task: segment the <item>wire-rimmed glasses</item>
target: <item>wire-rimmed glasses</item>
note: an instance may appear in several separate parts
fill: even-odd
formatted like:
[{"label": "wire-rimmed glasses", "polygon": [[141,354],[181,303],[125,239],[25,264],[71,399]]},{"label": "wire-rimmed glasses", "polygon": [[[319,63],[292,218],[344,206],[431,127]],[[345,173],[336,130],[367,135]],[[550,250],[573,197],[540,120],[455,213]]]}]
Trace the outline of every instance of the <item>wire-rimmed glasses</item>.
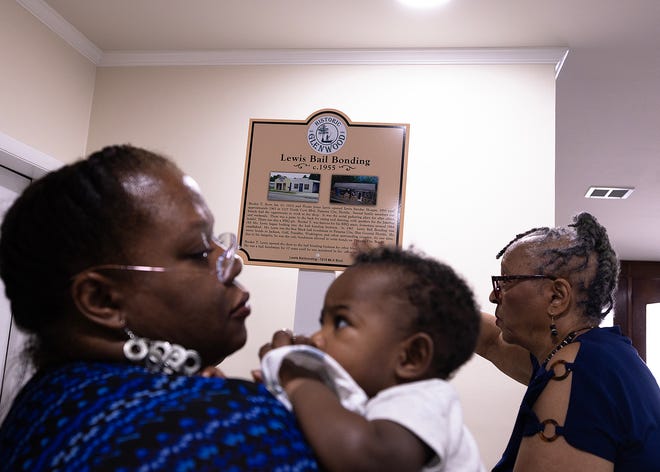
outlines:
[{"label": "wire-rimmed glasses", "polygon": [[236,254],[239,248],[237,240],[237,236],[234,233],[226,232],[220,234],[215,241],[224,251],[218,258],[216,261],[216,272],[218,279],[221,283],[225,283],[230,277],[233,267],[236,262]]},{"label": "wire-rimmed glasses", "polygon": [[502,284],[510,281],[517,280],[544,279],[556,280],[558,278],[552,275],[538,274],[531,275],[509,275],[491,276],[492,283],[494,295],[499,298],[502,288]]},{"label": "wire-rimmed glasses", "polygon": [[[215,267],[212,271],[221,283],[226,283],[230,278],[237,259],[236,255],[239,248],[235,233],[225,232],[216,237],[212,238],[212,242],[220,247],[223,251],[221,255],[216,259]],[[108,264],[103,264],[88,268],[82,272],[97,270],[121,270],[145,272],[169,272],[184,271],[184,269],[180,269],[165,267],[138,265]]]}]

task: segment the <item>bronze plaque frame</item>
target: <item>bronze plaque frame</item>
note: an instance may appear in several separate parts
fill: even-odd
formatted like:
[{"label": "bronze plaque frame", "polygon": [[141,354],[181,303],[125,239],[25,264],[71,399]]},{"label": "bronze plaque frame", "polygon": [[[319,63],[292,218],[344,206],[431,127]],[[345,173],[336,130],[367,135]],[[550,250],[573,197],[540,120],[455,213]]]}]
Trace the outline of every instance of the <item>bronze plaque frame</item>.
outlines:
[{"label": "bronze plaque frame", "polygon": [[325,270],[340,270],[350,265],[352,252],[360,245],[401,245],[407,163],[409,124],[377,123],[352,123],[341,111],[323,108],[302,121],[251,119],[247,148],[238,236],[241,256],[246,264],[279,266]]}]

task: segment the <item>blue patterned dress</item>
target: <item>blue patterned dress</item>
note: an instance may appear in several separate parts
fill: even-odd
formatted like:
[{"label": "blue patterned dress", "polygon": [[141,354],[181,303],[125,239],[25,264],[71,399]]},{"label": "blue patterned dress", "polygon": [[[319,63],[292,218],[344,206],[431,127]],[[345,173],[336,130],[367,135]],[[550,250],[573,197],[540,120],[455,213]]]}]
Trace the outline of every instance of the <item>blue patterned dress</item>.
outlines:
[{"label": "blue patterned dress", "polygon": [[148,373],[144,368],[119,364],[80,362],[37,373],[20,392],[0,430],[0,471],[156,471],[297,471],[318,470],[314,455],[301,433],[293,416],[263,386],[242,380],[178,376]]}]

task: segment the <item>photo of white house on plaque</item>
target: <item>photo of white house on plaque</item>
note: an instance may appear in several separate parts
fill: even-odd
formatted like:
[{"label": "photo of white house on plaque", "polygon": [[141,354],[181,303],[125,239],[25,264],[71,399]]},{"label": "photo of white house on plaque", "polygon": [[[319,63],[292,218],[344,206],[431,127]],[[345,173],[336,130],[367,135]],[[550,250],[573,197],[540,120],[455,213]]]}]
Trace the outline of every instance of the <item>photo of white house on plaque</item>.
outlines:
[{"label": "photo of white house on plaque", "polygon": [[320,174],[293,173],[277,172],[271,172],[269,183],[268,200],[286,201],[319,202]]}]

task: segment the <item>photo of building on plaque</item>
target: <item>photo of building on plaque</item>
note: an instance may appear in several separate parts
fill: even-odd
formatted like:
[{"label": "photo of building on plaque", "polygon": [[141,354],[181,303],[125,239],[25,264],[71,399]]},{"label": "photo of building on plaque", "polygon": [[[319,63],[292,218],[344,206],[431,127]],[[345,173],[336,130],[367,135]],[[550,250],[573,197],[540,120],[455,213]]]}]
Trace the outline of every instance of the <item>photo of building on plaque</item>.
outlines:
[{"label": "photo of building on plaque", "polygon": [[320,174],[300,173],[290,173],[271,171],[269,180],[268,195],[267,199],[273,201],[286,201],[309,202],[317,203],[319,200]]},{"label": "photo of building on plaque", "polygon": [[376,205],[377,198],[378,176],[361,176],[339,175],[332,175],[331,182],[330,203],[335,203],[351,205]]}]

